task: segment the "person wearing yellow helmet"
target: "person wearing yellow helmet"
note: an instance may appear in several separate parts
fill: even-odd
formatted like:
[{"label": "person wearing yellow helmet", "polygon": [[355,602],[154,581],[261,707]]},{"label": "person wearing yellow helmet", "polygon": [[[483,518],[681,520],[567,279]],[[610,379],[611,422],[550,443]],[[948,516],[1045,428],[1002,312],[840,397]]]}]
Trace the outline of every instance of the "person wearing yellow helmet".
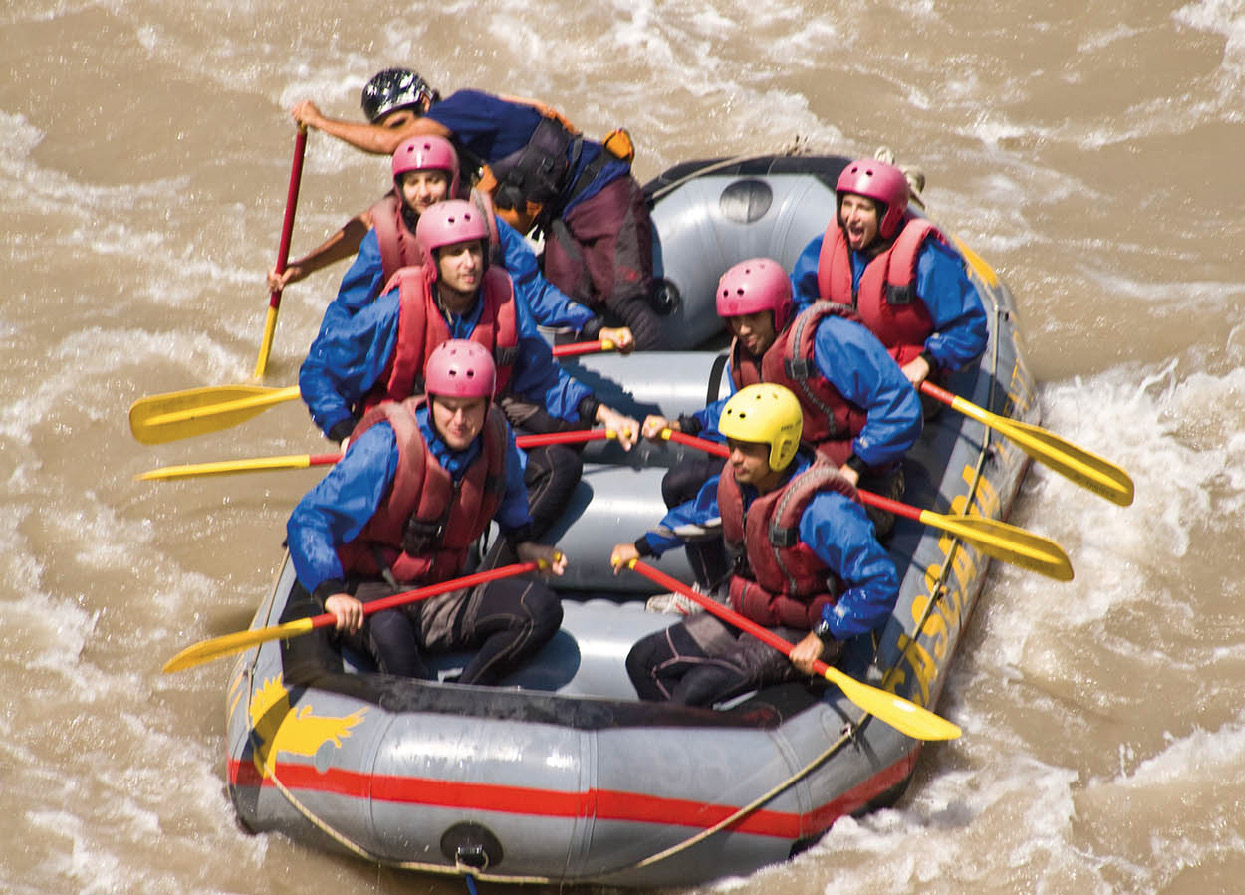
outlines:
[{"label": "person wearing yellow helmet", "polygon": [[[800,446],[804,418],[798,398],[783,385],[760,383],[746,386],[727,401],[718,425],[731,451],[722,474],[706,483],[694,499],[669,511],[658,527],[634,542],[615,544],[610,559],[616,570],[637,557],[655,556],[698,537],[716,536],[717,523],[729,550],[736,558],[734,570],[719,594],[738,612],[797,644],[789,662],[775,649],[704,612],[638,641],[628,654],[625,667],[640,698],[706,707],[765,685],[790,679],[800,672],[812,675],[814,661],[836,662],[850,643],[854,665],[866,663],[873,650],[873,636],[889,619],[898,595],[898,576],[893,561],[879,542],[851,483],[827,457]],[[774,538],[773,532],[790,533],[795,537]]]},{"label": "person wearing yellow helmet", "polygon": [[[902,459],[921,433],[922,415],[919,397],[881,343],[845,307],[821,304],[798,314],[786,270],[772,258],[753,258],[735,264],[721,276],[715,294],[716,308],[734,335],[727,367],[733,390],[758,382],[780,383],[795,392],[804,414],[803,440],[834,463],[852,484],[893,499],[901,498],[904,487]],[[707,456],[687,457],[674,464],[662,481],[662,497],[670,509],[695,498],[705,482],[721,470],[720,459]],[[652,414],[643,421],[641,435],[656,440],[665,428],[715,439],[724,401],[715,401],[701,410],[672,419]],[[720,542],[712,540],[688,545],[688,559],[702,579],[715,582],[729,571]],[[886,538],[894,521],[892,515],[872,508],[868,511],[879,537]]]}]

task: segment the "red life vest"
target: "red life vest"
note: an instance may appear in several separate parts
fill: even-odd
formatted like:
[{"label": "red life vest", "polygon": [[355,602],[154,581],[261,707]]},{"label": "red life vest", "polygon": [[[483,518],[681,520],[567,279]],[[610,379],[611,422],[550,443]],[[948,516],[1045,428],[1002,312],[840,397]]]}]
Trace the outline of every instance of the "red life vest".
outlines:
[{"label": "red life vest", "polygon": [[834,315],[857,320],[855,313],[846,305],[818,302],[806,309],[780,333],[759,362],[742,350],[737,339],[732,343],[730,367],[736,390],[760,382],[779,384],[788,388],[798,397],[803,413],[802,440],[815,446],[819,452],[839,466],[846,461],[852,450],[852,440],[864,427],[867,417],[866,412],[845,399],[834,385],[818,372],[814,360],[814,340],[818,326],[825,317]]},{"label": "red life vest", "polygon": [[755,499],[745,512],[740,487],[727,469],[719,479],[717,497],[727,549],[746,558],[746,567],[731,577],[730,594],[732,608],[759,624],[810,629],[821,619],[824,608],[836,602],[843,584],[809,546],[798,539],[799,525],[805,511],[817,493],[834,490],[855,501],[856,492],[833,463],[819,455],[809,468],[791,478],[786,484]]},{"label": "red life vest", "polygon": [[824,236],[818,267],[819,296],[824,300],[851,305],[857,312],[861,320],[878,338],[901,366],[919,355],[924,349],[925,341],[933,331],[933,322],[927,307],[915,290],[915,281],[920,251],[926,240],[932,238],[947,244],[944,235],[924,218],[910,217],[897,238],[884,250],[870,260],[862,274],[858,290],[853,291],[852,265],[846,239],[837,221],[831,223]]},{"label": "red life vest", "polygon": [[[396,345],[385,372],[362,402],[362,409],[367,410],[386,400],[398,401],[423,392],[423,371],[427,357],[435,347],[451,338],[449,328],[435,301],[425,267],[406,267],[398,271],[381,292],[386,293],[395,287],[399,288],[399,315]],[[484,272],[480,300],[483,304],[479,319],[469,338],[483,345],[493,354],[497,370],[497,391],[500,396],[508,387],[519,352],[518,322],[512,280],[501,268],[491,267]]]},{"label": "red life vest", "polygon": [[396,193],[390,192],[371,207],[369,211],[379,248],[382,265],[381,282],[388,282],[399,269],[406,267],[423,265],[423,254],[417,246],[414,235],[407,226],[401,213],[402,205]]},{"label": "red life vest", "polygon": [[456,483],[427,447],[414,413],[425,402],[423,397],[379,404],[364,416],[352,434],[352,444],[368,427],[387,420],[395,432],[399,461],[391,490],[355,540],[340,546],[337,553],[347,574],[376,576],[388,569],[398,582],[436,583],[460,575],[470,546],[484,533],[500,506],[506,488],[507,433],[503,413],[490,404],[481,436],[481,452]]}]

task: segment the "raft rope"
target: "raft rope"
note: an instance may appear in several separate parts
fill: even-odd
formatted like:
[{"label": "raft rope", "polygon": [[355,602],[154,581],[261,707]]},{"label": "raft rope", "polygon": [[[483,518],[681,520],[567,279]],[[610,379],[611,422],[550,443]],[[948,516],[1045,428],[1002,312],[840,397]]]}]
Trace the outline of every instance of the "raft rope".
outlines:
[{"label": "raft rope", "polygon": [[655,190],[648,200],[650,204],[655,203],[667,194],[687,183],[708,174],[751,161],[773,158],[778,155],[791,157],[800,154],[794,150],[788,150],[781,153],[760,153],[740,155],[725,159],[696,169],[670,183]]}]

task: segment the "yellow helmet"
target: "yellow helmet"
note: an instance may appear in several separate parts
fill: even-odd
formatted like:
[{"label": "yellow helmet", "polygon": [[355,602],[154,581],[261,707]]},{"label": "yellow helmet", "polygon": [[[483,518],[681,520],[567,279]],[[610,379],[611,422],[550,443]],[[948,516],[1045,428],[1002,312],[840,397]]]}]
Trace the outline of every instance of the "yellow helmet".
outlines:
[{"label": "yellow helmet", "polygon": [[770,444],[769,466],[775,471],[785,469],[795,457],[802,432],[802,409],[794,393],[783,386],[770,383],[760,383],[745,387],[727,401],[717,428],[724,437],[738,441]]}]

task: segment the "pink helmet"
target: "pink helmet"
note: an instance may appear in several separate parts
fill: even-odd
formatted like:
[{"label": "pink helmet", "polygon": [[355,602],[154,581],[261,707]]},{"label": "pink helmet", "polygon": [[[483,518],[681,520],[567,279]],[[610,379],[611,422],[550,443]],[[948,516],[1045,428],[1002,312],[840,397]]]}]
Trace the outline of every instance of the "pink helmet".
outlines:
[{"label": "pink helmet", "polygon": [[451,199],[430,206],[420,217],[416,226],[415,237],[416,245],[426,259],[431,280],[436,280],[436,250],[442,247],[472,240],[482,240],[486,258],[489,247],[489,228],[483,213],[471,201]]},{"label": "pink helmet", "polygon": [[856,194],[870,199],[880,204],[879,236],[883,239],[889,239],[897,233],[908,207],[909,189],[907,181],[901,170],[894,166],[874,159],[863,159],[851,163],[844,168],[837,181],[836,193],[840,202],[844,194]]},{"label": "pink helmet", "polygon": [[492,398],[495,392],[496,380],[496,367],[490,352],[478,342],[462,339],[451,339],[440,344],[429,355],[424,372],[425,392],[430,395],[458,398]]},{"label": "pink helmet", "polygon": [[785,327],[793,308],[792,287],[787,274],[778,262],[764,258],[755,258],[734,265],[720,279],[716,293],[716,308],[720,317],[729,317],[755,313],[768,310],[773,312],[775,330],[780,333]]},{"label": "pink helmet", "polygon": [[392,175],[396,181],[402,173],[418,170],[441,170],[447,173],[450,179],[448,197],[457,198],[459,183],[459,162],[453,145],[445,138],[433,135],[412,138],[404,141],[392,155]]}]

